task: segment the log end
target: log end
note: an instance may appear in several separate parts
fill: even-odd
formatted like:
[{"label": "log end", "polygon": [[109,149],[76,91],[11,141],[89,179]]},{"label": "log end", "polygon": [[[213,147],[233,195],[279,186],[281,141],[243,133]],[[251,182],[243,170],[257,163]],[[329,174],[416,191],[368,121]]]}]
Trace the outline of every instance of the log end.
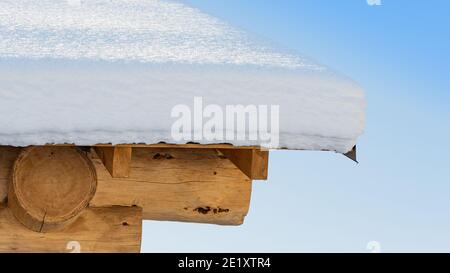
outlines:
[{"label": "log end", "polygon": [[23,150],[14,164],[11,182],[8,193],[8,206],[19,221],[31,230],[38,232],[46,232],[59,229],[72,222],[80,212],[86,208],[95,194],[97,182],[95,170],[89,158],[80,150],[75,147],[30,147]]}]

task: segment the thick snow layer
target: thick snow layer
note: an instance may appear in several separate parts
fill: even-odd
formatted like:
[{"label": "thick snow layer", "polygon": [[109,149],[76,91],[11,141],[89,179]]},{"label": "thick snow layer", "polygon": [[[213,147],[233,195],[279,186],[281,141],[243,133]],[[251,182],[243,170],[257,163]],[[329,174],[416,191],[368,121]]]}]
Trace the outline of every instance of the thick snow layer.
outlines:
[{"label": "thick snow layer", "polygon": [[[362,90],[354,82],[300,56],[278,50],[272,46],[253,38],[212,17],[178,2],[150,0],[144,1],[36,1],[12,0],[0,2],[0,145],[24,146],[51,143],[74,143],[81,145],[104,143],[186,143],[186,141],[175,141],[171,134],[171,128],[175,120],[171,115],[172,108],[178,104],[193,105],[194,97],[202,97],[204,105],[215,104],[225,109],[226,105],[280,105],[280,143],[273,148],[349,151],[363,132],[365,103]],[[258,140],[223,141],[237,145],[261,145]],[[201,143],[218,143],[216,141],[191,139]]]}]

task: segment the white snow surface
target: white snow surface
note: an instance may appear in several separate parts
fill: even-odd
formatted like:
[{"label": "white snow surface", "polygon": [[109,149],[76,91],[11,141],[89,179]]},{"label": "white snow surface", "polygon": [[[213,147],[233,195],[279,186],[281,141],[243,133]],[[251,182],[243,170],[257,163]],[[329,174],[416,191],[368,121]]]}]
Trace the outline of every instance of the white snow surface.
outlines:
[{"label": "white snow surface", "polygon": [[[0,145],[26,146],[53,143],[74,143],[78,145],[91,145],[101,143],[187,143],[173,140],[170,129],[175,120],[171,115],[172,108],[179,104],[192,106],[194,97],[202,97],[204,105],[215,104],[225,109],[226,105],[280,105],[280,140],[277,148],[335,151],[345,153],[353,147],[364,130],[365,116],[365,101],[362,89],[353,81],[299,55],[282,50],[180,2],[156,0],[42,1],[11,0],[0,2]],[[221,141],[237,145],[260,145],[258,140]],[[200,143],[219,143],[214,141],[191,139]]]}]

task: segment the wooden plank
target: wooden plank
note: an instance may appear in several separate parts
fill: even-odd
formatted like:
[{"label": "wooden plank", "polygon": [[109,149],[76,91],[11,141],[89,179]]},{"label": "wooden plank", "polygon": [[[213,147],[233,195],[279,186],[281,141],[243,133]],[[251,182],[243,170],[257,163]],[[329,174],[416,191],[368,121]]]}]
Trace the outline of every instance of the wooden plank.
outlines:
[{"label": "wooden plank", "polygon": [[130,178],[112,178],[107,171],[100,160],[96,158],[95,153],[91,153],[92,159],[97,171],[98,184],[96,194],[91,202],[91,206],[107,206],[111,204],[126,206],[136,205],[143,208],[143,218],[151,220],[178,221],[219,224],[224,225],[241,225],[249,209],[251,190],[251,180],[247,177],[227,159],[220,156],[215,149],[157,149],[137,148],[133,150]]},{"label": "wooden plank", "polygon": [[124,146],[114,146],[109,147],[95,147],[95,151],[106,167],[110,173],[112,177],[119,178],[124,178],[129,177],[130,173],[130,165],[132,153],[132,147]]},{"label": "wooden plank", "polygon": [[[164,143],[152,144],[119,144],[115,145],[109,144],[103,144],[99,143],[91,146],[96,147],[120,147],[143,148],[159,148],[182,149],[246,149],[250,150],[257,149],[261,148],[258,146],[235,146],[231,144],[168,144]],[[76,146],[78,145],[72,144],[48,144],[45,146]]]},{"label": "wooden plank", "polygon": [[231,149],[220,149],[219,151],[232,162],[246,175],[251,179],[256,180],[267,180],[268,174],[268,167],[269,151],[265,150],[253,150]]},{"label": "wooden plank", "polygon": [[80,247],[79,252],[140,252],[141,233],[142,227],[141,208],[133,207],[89,208],[82,212],[79,218],[73,223],[62,230],[48,233],[40,233],[32,231],[28,229],[17,221],[8,208],[2,207],[0,210],[0,252],[69,252],[73,251],[72,247]]}]

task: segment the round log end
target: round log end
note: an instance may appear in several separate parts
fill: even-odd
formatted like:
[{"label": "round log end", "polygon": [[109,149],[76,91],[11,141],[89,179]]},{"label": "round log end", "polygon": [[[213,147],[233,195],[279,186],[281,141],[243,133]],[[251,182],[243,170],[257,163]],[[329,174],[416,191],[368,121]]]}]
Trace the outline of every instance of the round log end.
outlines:
[{"label": "round log end", "polygon": [[63,147],[37,146],[24,149],[15,162],[8,194],[8,206],[19,221],[29,229],[39,232],[47,232],[60,229],[73,221],[88,205],[95,193],[97,182],[95,169],[91,161],[82,151],[75,147]]}]

